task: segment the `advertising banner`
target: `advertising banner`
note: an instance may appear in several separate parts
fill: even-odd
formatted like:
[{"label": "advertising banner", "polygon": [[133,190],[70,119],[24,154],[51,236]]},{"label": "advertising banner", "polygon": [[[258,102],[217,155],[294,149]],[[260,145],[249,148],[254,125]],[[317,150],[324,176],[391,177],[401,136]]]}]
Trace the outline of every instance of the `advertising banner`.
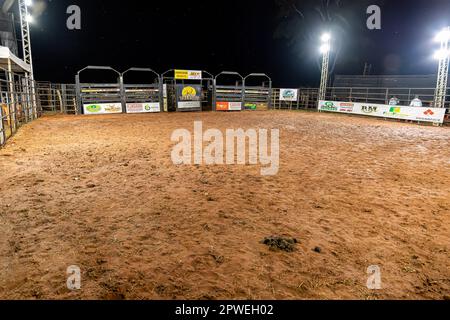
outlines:
[{"label": "advertising banner", "polygon": [[298,100],[298,89],[280,89],[280,101],[295,102],[299,101]]},{"label": "advertising banner", "polygon": [[106,114],[115,114],[122,113],[122,105],[119,101],[118,103],[112,103],[90,104],[84,104],[84,113],[85,115]]},{"label": "advertising banner", "polygon": [[425,122],[439,123],[443,124],[446,110],[442,108],[413,107],[403,106],[392,106],[379,104],[361,103],[346,102],[326,101],[319,101],[319,111],[355,114],[377,117]]},{"label": "advertising banner", "polygon": [[242,109],[242,103],[240,102],[217,102],[216,107],[216,111],[241,111]]},{"label": "advertising banner", "polygon": [[177,85],[178,109],[201,109],[202,89],[202,85]]},{"label": "advertising banner", "polygon": [[157,113],[161,111],[160,104],[161,103],[127,103],[126,106],[127,113],[133,114],[134,113]]},{"label": "advertising banner", "polygon": [[178,80],[202,80],[202,71],[188,70],[175,70],[175,79]]}]

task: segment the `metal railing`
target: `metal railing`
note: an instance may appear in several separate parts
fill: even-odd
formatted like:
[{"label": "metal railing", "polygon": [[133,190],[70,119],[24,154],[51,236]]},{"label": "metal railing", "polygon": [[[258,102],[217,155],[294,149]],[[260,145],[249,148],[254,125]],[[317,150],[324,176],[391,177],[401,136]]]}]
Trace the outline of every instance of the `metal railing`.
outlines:
[{"label": "metal railing", "polygon": [[38,118],[42,113],[39,100],[36,94],[36,90],[37,84],[24,74],[19,74],[0,68],[0,97],[1,101],[0,106],[0,146],[3,146],[18,130],[22,126]]},{"label": "metal railing", "polygon": [[[424,106],[433,107],[435,88],[373,88],[351,87],[332,87],[327,89],[326,100],[340,101],[359,102],[379,104],[388,104],[390,99],[393,97],[399,98],[400,105],[409,106],[412,100],[417,96],[422,100]],[[275,109],[317,109],[318,99],[318,93],[319,89],[315,88],[299,88],[299,98],[297,102],[286,102],[280,101],[280,89],[273,89],[272,104]],[[446,108],[450,110],[450,87],[447,92],[446,101]]]},{"label": "metal railing", "polygon": [[76,88],[74,84],[55,84],[48,82],[37,82],[36,90],[41,106],[43,113],[54,113],[73,114],[77,114],[76,101]]},{"label": "metal railing", "polygon": [[280,89],[273,89],[272,96],[272,105],[273,109],[282,110],[317,110],[318,105],[318,101],[319,89],[317,88],[299,88],[298,99],[296,102],[289,102],[281,101],[280,96]]}]

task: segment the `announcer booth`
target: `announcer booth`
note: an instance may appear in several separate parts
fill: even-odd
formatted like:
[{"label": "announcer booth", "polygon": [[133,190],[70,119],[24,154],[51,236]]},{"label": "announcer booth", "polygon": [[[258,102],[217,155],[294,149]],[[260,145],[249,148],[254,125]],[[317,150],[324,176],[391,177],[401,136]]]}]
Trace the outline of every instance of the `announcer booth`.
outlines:
[{"label": "announcer booth", "polygon": [[[108,114],[116,114],[125,113],[126,111],[124,104],[122,92],[122,77],[120,73],[111,67],[105,66],[89,66],[77,72],[76,79],[76,84],[78,111],[79,114],[91,115]],[[112,73],[116,78],[116,82],[81,82],[81,74],[87,71],[90,71],[97,74],[100,73]],[[99,75],[95,78],[99,80]]]},{"label": "announcer booth", "polygon": [[[121,74],[123,85],[123,95],[126,109],[126,113],[132,114],[135,113],[156,113],[161,112],[161,107],[163,103],[162,88],[161,80],[159,74],[148,68],[131,68]],[[131,75],[144,75],[144,79],[134,80],[138,78],[132,78]]]},{"label": "announcer booth", "polygon": [[267,110],[271,109],[272,99],[272,80],[268,75],[260,73],[253,73],[244,78],[244,85],[245,89],[244,96],[244,106],[245,110]]},{"label": "announcer booth", "polygon": [[[214,86],[213,111],[242,111],[244,108],[244,79],[239,73],[235,72],[224,71],[215,77]],[[223,84],[224,80],[226,79],[227,84]]]},{"label": "announcer booth", "polygon": [[164,95],[164,111],[173,112],[171,111],[182,112],[192,112],[207,111],[212,109],[214,79],[213,75],[205,71],[195,70],[190,70],[172,69],[162,74],[163,89]]}]

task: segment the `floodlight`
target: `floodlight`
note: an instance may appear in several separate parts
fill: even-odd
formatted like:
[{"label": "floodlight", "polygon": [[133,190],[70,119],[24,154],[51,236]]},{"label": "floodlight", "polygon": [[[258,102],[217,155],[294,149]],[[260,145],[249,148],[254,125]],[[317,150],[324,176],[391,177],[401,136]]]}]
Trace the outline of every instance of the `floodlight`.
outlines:
[{"label": "floodlight", "polygon": [[327,42],[331,40],[331,35],[328,33],[324,33],[326,34],[323,34],[321,38],[322,42]]},{"label": "floodlight", "polygon": [[438,42],[446,42],[450,40],[450,28],[446,28],[439,32],[435,38],[435,41]]}]

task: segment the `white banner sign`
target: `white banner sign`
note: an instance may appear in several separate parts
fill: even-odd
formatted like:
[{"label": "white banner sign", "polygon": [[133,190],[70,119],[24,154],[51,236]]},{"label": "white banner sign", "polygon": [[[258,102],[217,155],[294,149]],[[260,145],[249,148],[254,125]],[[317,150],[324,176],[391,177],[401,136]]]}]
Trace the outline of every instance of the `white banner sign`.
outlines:
[{"label": "white banner sign", "polygon": [[122,113],[122,104],[120,103],[102,103],[100,104],[84,104],[84,113],[85,115],[106,114],[113,114]]},{"label": "white banner sign", "polygon": [[127,113],[156,113],[161,111],[160,104],[161,103],[126,103]]},{"label": "white banner sign", "polygon": [[230,102],[229,105],[229,111],[241,111],[242,109],[242,103],[240,102]]},{"label": "white banner sign", "polygon": [[377,117],[425,122],[430,122],[442,124],[444,121],[446,109],[442,108],[413,107],[401,106],[392,106],[379,104],[361,103],[346,102],[326,101],[319,101],[319,111],[355,114]]},{"label": "white banner sign", "polygon": [[298,89],[280,89],[280,101],[297,102],[298,100]]},{"label": "white banner sign", "polygon": [[199,101],[186,101],[182,102],[178,102],[178,109],[201,109],[201,102]]}]

